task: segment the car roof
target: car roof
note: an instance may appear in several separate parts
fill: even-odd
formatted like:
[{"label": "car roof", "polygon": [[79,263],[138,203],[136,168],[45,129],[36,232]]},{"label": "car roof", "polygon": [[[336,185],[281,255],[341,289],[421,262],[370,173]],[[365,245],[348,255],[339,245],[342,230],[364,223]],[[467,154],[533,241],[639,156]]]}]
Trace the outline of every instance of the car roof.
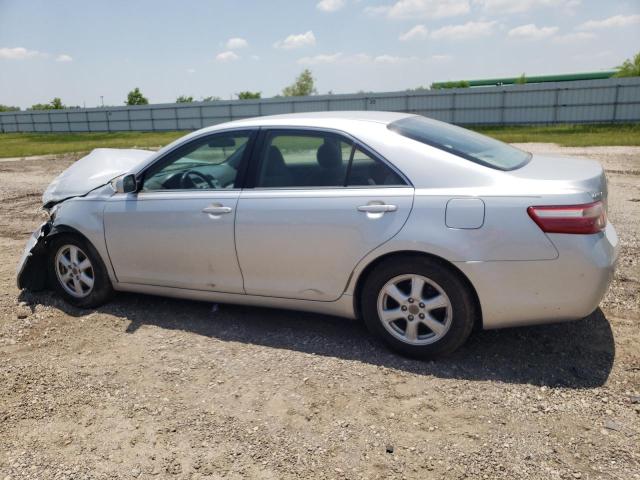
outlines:
[{"label": "car roof", "polygon": [[326,111],[324,112],[306,112],[264,116],[238,120],[229,123],[228,126],[276,126],[287,124],[302,126],[306,124],[313,126],[321,126],[332,127],[337,120],[342,123],[351,121],[356,122],[373,122],[386,125],[397,120],[415,115],[398,112],[374,111]]}]

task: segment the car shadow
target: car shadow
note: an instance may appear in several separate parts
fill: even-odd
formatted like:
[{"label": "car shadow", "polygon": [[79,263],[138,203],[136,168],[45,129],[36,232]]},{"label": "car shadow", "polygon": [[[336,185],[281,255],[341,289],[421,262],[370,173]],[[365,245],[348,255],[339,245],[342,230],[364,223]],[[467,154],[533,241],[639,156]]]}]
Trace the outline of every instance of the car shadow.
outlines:
[{"label": "car shadow", "polygon": [[[214,308],[208,303],[132,294],[119,294],[114,301],[96,310],[128,321],[126,332],[132,334],[145,325],[151,325],[165,329],[179,330],[225,341],[252,344],[362,362],[421,375],[477,381],[484,380],[543,386],[574,388],[593,388],[603,385],[609,377],[615,356],[615,347],[611,326],[600,308],[583,320],[549,325],[474,332],[464,346],[450,356],[431,361],[424,361],[408,359],[391,352],[380,342],[370,335],[362,322],[312,313],[222,304]],[[71,307],[51,293],[32,293],[24,291],[19,298],[31,305],[39,303],[51,305],[73,316],[83,316],[92,312]]]}]

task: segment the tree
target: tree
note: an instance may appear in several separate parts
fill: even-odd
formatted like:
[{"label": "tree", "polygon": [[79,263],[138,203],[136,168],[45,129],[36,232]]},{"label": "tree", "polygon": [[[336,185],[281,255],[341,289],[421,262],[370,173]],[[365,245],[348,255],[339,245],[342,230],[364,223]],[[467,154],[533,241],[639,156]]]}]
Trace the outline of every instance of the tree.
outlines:
[{"label": "tree", "polygon": [[4,105],[0,104],[0,112],[19,111],[20,109],[20,107]]},{"label": "tree", "polygon": [[67,108],[62,103],[61,99],[59,97],[55,97],[50,103],[44,104],[35,104],[30,107],[29,110],[55,110]]},{"label": "tree", "polygon": [[245,100],[260,99],[261,97],[261,92],[260,92],[243,91],[236,94],[237,95],[239,100]]},{"label": "tree", "polygon": [[462,88],[469,88],[470,86],[469,82],[464,80],[459,81],[455,81],[443,82],[432,83],[430,88],[435,90],[439,89]]},{"label": "tree", "polygon": [[181,95],[176,99],[176,103],[190,103],[194,101],[194,98],[191,96],[187,96]]},{"label": "tree", "polygon": [[521,76],[516,79],[514,83],[519,85],[523,85],[527,83],[525,73],[522,73]]},{"label": "tree", "polygon": [[125,101],[125,105],[145,105],[149,103],[148,99],[145,97],[143,95],[138,87],[128,93],[127,100]]},{"label": "tree", "polygon": [[631,77],[640,76],[640,51],[632,59],[628,59],[624,61],[622,65],[616,67],[618,71],[613,77]]},{"label": "tree", "polygon": [[202,97],[201,101],[205,102],[220,101],[221,99],[220,97],[216,96],[209,96],[205,97]]},{"label": "tree", "polygon": [[309,96],[317,93],[315,86],[315,81],[310,70],[306,68],[296,79],[293,84],[283,89],[282,95],[286,97],[295,96]]}]

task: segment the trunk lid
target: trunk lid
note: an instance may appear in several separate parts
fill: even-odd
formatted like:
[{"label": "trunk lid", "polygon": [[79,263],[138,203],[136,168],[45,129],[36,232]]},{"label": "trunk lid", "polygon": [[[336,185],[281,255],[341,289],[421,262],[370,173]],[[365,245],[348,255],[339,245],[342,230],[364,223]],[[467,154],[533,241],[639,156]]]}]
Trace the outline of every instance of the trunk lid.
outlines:
[{"label": "trunk lid", "polygon": [[81,196],[107,183],[118,176],[131,171],[156,152],[146,150],[98,148],[93,151],[73,164],[52,181],[45,191],[42,199],[45,206],[54,204],[71,197]]},{"label": "trunk lid", "polygon": [[586,192],[590,194],[592,200],[607,200],[607,183],[604,170],[600,163],[594,160],[534,154],[529,163],[522,167],[509,173],[521,180],[543,182],[548,186],[551,182],[562,189],[577,192]]}]

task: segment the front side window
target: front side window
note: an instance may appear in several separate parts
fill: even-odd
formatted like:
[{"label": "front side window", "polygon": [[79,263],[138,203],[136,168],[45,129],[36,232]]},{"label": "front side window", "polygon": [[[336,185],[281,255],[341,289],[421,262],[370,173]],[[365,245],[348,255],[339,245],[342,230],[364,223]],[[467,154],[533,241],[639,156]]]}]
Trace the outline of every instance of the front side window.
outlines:
[{"label": "front side window", "polygon": [[218,134],[195,140],[186,146],[180,148],[149,168],[144,175],[142,191],[172,190],[177,189],[226,189],[235,188],[239,170],[243,161],[244,153],[250,136],[250,132],[231,132]]},{"label": "front side window", "polygon": [[524,165],[531,159],[531,154],[494,139],[463,128],[420,116],[412,116],[390,123],[388,129],[414,140],[451,153],[485,166],[501,170],[514,170]]},{"label": "front side window", "polygon": [[349,187],[347,186],[406,185],[405,181],[387,165],[367,154],[350,140],[332,133],[314,132],[281,132],[273,131],[267,133],[260,156],[256,187],[269,188]]}]

